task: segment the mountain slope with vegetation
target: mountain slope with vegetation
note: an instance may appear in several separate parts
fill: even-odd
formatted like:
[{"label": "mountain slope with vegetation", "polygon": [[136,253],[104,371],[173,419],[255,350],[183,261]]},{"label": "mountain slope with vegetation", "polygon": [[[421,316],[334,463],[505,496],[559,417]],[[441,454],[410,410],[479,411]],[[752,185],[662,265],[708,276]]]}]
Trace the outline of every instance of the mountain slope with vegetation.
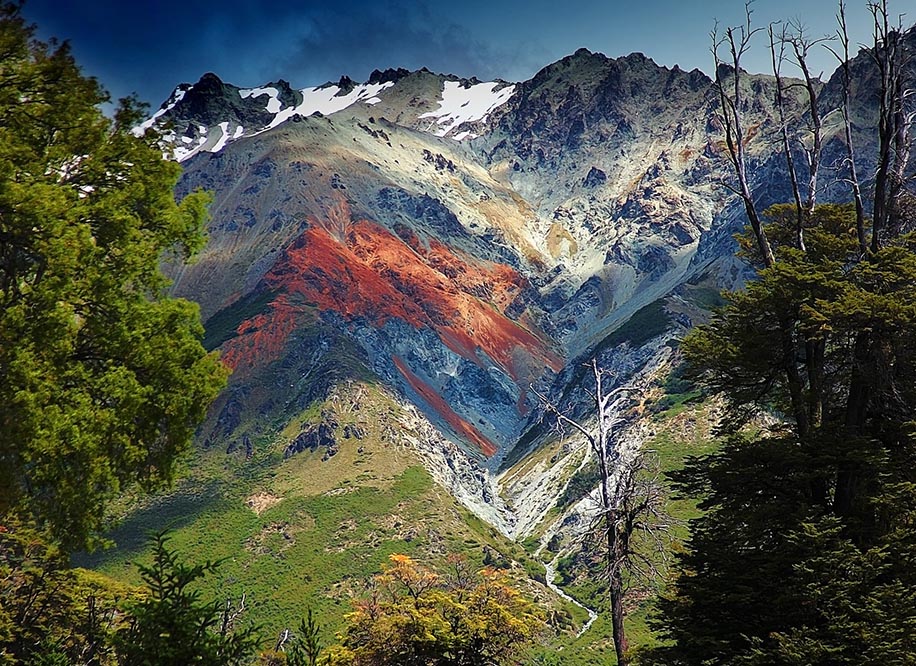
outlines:
[{"label": "mountain slope with vegetation", "polygon": [[[477,661],[556,663],[772,664],[905,663],[912,657],[912,436],[914,231],[910,143],[916,31],[893,28],[884,2],[872,4],[877,39],[823,84],[805,70],[806,36],[793,28],[770,37],[798,59],[802,79],[747,74],[738,62],[756,33],[750,22],[719,35],[732,62],[718,62],[714,77],[659,66],[639,54],[613,60],[583,49],[517,84],[394,70],[300,91],[282,81],[242,90],[210,74],[179,88],[154,117],[143,123],[128,100],[110,121],[100,114],[101,90],[79,74],[67,49],[36,44],[13,5],[3,5],[0,29],[13,54],[3,62],[7,178],[0,187],[0,437],[0,633],[0,658],[11,663],[134,663],[166,643],[181,662],[244,663],[313,664],[319,637],[332,664]],[[204,193],[212,191],[209,243],[203,247]],[[114,547],[72,556],[71,551],[99,544],[103,526]],[[61,93],[61,81],[88,92],[81,101]]]}]

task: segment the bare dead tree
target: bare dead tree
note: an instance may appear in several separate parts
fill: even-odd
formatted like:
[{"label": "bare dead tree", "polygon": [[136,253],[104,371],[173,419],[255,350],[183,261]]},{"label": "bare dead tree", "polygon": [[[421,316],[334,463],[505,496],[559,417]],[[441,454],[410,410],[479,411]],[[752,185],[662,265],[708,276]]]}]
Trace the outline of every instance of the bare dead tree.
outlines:
[{"label": "bare dead tree", "polygon": [[887,9],[884,3],[875,2],[868,5],[873,17],[873,57],[879,72],[880,81],[878,129],[879,141],[878,161],[876,169],[871,250],[876,253],[880,246],[880,233],[887,227],[888,217],[888,177],[890,172],[893,115],[893,63],[888,50],[894,49],[894,42],[887,39],[890,30]]},{"label": "bare dead tree", "polygon": [[283,651],[286,644],[292,637],[292,633],[289,628],[285,628],[279,633],[277,641],[275,644],[274,651],[277,652]]},{"label": "bare dead tree", "polygon": [[[823,143],[822,119],[817,101],[819,78],[813,76],[808,65],[808,60],[811,49],[824,42],[827,38],[809,38],[802,23],[791,23],[781,26],[778,36],[772,23],[769,28],[771,60],[776,84],[775,102],[779,116],[784,152],[786,157],[796,211],[796,246],[805,252],[804,228],[816,205],[818,181]],[[804,116],[810,140],[800,142],[807,166],[808,178],[803,198],[797,171],[795,165],[789,131],[790,122],[797,122],[798,118],[789,118],[786,111],[787,101],[783,92],[798,86],[803,88],[806,104]],[[782,64],[788,61],[795,65],[802,74],[802,82],[785,85],[781,70]],[[788,46],[791,50],[791,56],[785,52]]]},{"label": "bare dead tree", "polygon": [[[870,261],[883,245],[902,232],[905,221],[906,170],[911,154],[910,128],[916,116],[909,103],[915,92],[906,88],[907,52],[900,20],[891,21],[887,0],[873,0],[867,4],[873,19],[873,42],[869,52],[877,73],[878,129],[878,152],[872,191],[872,230],[869,244],[866,232],[865,207],[855,163],[852,129],[852,79],[844,4],[840,4],[838,19],[842,54],[843,78],[843,110],[850,178],[856,210],[856,227],[859,261]],[[715,84],[719,97],[729,158],[739,185],[736,191],[741,195],[764,268],[771,268],[776,261],[752,199],[743,144],[740,58],[749,50],[751,37],[759,30],[751,26],[751,12],[746,5],[746,23],[740,27],[727,29],[721,37],[713,30],[713,52],[717,72]],[[799,438],[804,442],[823,420],[825,361],[824,336],[810,336],[801,331],[790,314],[782,314],[776,323],[782,355],[781,363]],[[816,94],[818,83],[806,65],[810,48],[822,40],[808,40],[798,25],[790,32],[777,35],[772,29],[770,42],[777,85],[781,121],[785,127],[790,120],[785,112],[785,90],[779,68],[787,49],[802,72],[801,85],[807,94],[806,111],[798,117],[806,119],[813,135],[806,153],[810,172],[805,197],[797,180],[796,205],[801,223],[813,211],[816,200],[821,124]],[[854,336],[850,361],[852,369],[845,407],[845,427],[852,433],[858,432],[866,416],[867,406],[879,389],[873,367],[882,354],[868,329]],[[856,470],[843,468],[839,471],[832,502],[835,515],[848,515],[856,490]],[[727,53],[731,61],[724,68],[721,53]],[[799,228],[796,238],[800,248],[803,237]],[[789,137],[783,134],[783,148],[790,144]],[[826,503],[828,493],[819,491]]]},{"label": "bare dead tree", "polygon": [[790,182],[797,213],[796,224],[796,243],[798,248],[804,251],[804,221],[803,208],[798,177],[789,135],[789,125],[786,114],[781,68],[785,58],[785,47],[788,40],[786,26],[781,26],[779,34],[777,38],[774,28],[774,24],[770,24],[768,31],[770,42],[770,49],[772,65],[775,81],[775,101],[779,116],[783,149],[786,159]]},{"label": "bare dead tree", "polygon": [[[608,390],[597,361],[593,359],[591,366],[596,386],[592,399],[597,420],[597,432],[593,432],[582,423],[566,415],[546,397],[532,388],[544,406],[546,413],[552,413],[562,425],[568,426],[583,436],[596,460],[599,473],[599,508],[589,533],[598,535],[602,547],[611,613],[613,637],[618,664],[625,666],[630,663],[624,623],[624,601],[627,575],[647,579],[658,574],[657,559],[666,549],[670,521],[664,509],[665,503],[657,472],[647,473],[651,468],[648,452],[639,451],[626,455],[619,448],[613,430],[622,421],[612,414],[625,393],[640,391],[637,387],[627,385]],[[643,547],[648,544],[652,546],[648,551]]]},{"label": "bare dead tree", "polygon": [[865,212],[860,181],[858,175],[855,161],[856,155],[852,133],[852,126],[850,108],[852,79],[851,74],[850,40],[849,36],[845,10],[845,2],[840,0],[837,18],[838,23],[837,38],[842,48],[842,55],[828,45],[827,47],[839,61],[843,77],[843,98],[842,109],[847,157],[847,167],[849,171],[849,182],[855,207],[857,237],[860,255],[864,256],[868,250],[868,242],[865,229]]},{"label": "bare dead tree", "polygon": [[[741,59],[750,47],[752,39],[761,28],[752,28],[750,2],[745,7],[746,20],[743,26],[727,27],[721,36],[716,25],[711,34],[711,51],[714,58],[715,70],[714,86],[720,101],[720,120],[722,121],[729,158],[736,174],[738,183],[737,192],[741,198],[765,267],[772,266],[775,262],[774,254],[762,224],[751,190],[747,169],[746,142],[742,111],[744,103],[741,87]],[[719,55],[724,49],[730,56],[727,64]],[[731,69],[731,82],[726,74]]]},{"label": "bare dead tree", "polygon": [[802,73],[802,84],[807,102],[806,115],[811,141],[810,149],[806,145],[804,151],[808,168],[808,181],[804,209],[805,219],[810,218],[816,204],[818,177],[822,152],[822,121],[817,98],[819,78],[812,76],[808,63],[809,54],[812,48],[826,41],[826,38],[811,38],[806,35],[804,27],[801,23],[793,23],[786,37],[794,55],[793,61]]},{"label": "bare dead tree", "polygon": [[246,612],[246,601],[247,595],[243,593],[237,604],[231,597],[227,598],[221,615],[219,635],[224,638],[231,634],[240,618]]},{"label": "bare dead tree", "polygon": [[[616,503],[617,551],[613,569],[628,573],[628,579],[624,583],[658,581],[662,572],[658,566],[666,561],[671,538],[672,520],[666,509],[666,499],[661,480],[661,473],[654,451],[639,449],[628,456],[622,457],[615,470],[612,497]],[[594,519],[590,532],[606,542],[605,532],[608,528],[604,506],[601,511]]]},{"label": "bare dead tree", "polygon": [[875,175],[871,251],[876,253],[882,244],[881,235],[897,233],[901,227],[901,212],[898,204],[904,192],[905,182],[905,171],[909,158],[911,146],[909,127],[914,117],[913,112],[908,111],[906,101],[913,93],[905,88],[904,73],[908,57],[904,50],[902,36],[902,24],[899,18],[895,24],[891,22],[887,0],[867,3],[873,18],[873,46],[871,54],[879,74],[878,160]]}]

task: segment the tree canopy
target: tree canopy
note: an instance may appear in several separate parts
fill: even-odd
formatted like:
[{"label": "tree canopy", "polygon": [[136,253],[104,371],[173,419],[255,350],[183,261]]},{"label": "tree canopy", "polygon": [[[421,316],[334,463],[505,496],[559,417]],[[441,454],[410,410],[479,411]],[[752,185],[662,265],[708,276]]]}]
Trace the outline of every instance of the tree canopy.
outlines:
[{"label": "tree canopy", "polygon": [[713,48],[731,53],[731,68],[717,68],[717,80],[729,154],[750,225],[739,238],[740,255],[759,270],[743,291],[728,295],[728,303],[685,339],[683,348],[695,377],[724,398],[728,409],[720,430],[728,437],[720,453],[690,461],[674,479],[682,492],[699,500],[706,514],[691,522],[691,536],[678,560],[679,574],[655,621],[669,643],[650,652],[646,662],[673,665],[767,665],[912,664],[916,653],[916,576],[911,565],[916,554],[916,269],[916,221],[908,189],[912,75],[902,29],[892,25],[887,0],[867,3],[874,20],[874,45],[860,54],[869,76],[858,82],[860,102],[874,105],[877,163],[870,181],[859,183],[851,119],[852,79],[843,2],[838,12],[846,163],[840,167],[849,186],[849,205],[815,205],[822,136],[817,94],[804,60],[813,43],[801,30],[781,33],[782,52],[771,26],[770,35],[777,89],[783,91],[796,84],[779,80],[779,63],[787,46],[795,54],[811,103],[791,128],[780,105],[783,142],[795,203],[758,212],[749,184],[749,164],[741,146],[742,128],[739,60],[754,34],[748,8],[746,26],[729,28]]},{"label": "tree canopy", "polygon": [[[916,443],[913,418],[916,401],[916,235],[904,234],[861,261],[851,261],[858,249],[854,207],[822,206],[815,208],[806,231],[807,252],[779,242],[793,231],[785,208],[771,209],[768,229],[777,259],[710,321],[685,339],[685,350],[696,374],[728,398],[730,418],[722,425],[729,438],[720,453],[691,461],[675,479],[682,492],[698,499],[706,514],[695,521],[674,593],[663,604],[662,630],[676,645],[658,651],[666,664],[819,664],[908,663],[916,651],[912,638],[916,620],[916,579],[911,564],[916,553]],[[755,434],[740,430],[750,415],[762,409],[779,414],[793,414],[784,348],[774,343],[788,324],[793,335],[792,360],[803,369],[806,430],[792,419]]]},{"label": "tree canopy", "polygon": [[188,447],[194,429],[225,382],[226,372],[215,355],[208,355],[200,344],[202,332],[197,305],[167,296],[168,281],[160,268],[165,260],[186,260],[202,247],[208,195],[197,191],[176,204],[173,192],[181,167],[164,159],[152,133],[138,137],[131,131],[141,118],[135,102],[123,99],[110,119],[99,108],[108,98],[96,81],[81,74],[66,43],[40,43],[13,3],[0,4],[0,520],[16,512],[48,525],[66,549],[85,546],[100,529],[107,503],[131,484],[151,487],[171,479],[177,457]]},{"label": "tree canopy", "polygon": [[217,601],[210,603],[202,601],[200,591],[193,586],[198,580],[216,571],[219,563],[210,561],[189,566],[168,545],[168,536],[161,532],[152,536],[153,560],[149,566],[137,565],[147,592],[143,598],[127,606],[129,619],[119,630],[114,641],[120,665],[129,666],[183,666],[189,664],[204,666],[237,666],[248,663],[258,644],[257,628],[250,625],[243,628],[236,627],[232,605],[224,607]]},{"label": "tree canopy", "polygon": [[543,624],[538,609],[506,581],[503,574],[488,568],[476,573],[470,571],[463,560],[453,558],[451,572],[441,575],[417,563],[406,555],[391,555],[390,563],[376,579],[376,586],[371,597],[358,602],[354,611],[346,616],[347,626],[341,637],[342,645],[331,649],[330,663],[335,666],[477,666],[509,663],[527,643],[531,641]]},{"label": "tree canopy", "polygon": [[[682,492],[699,500],[706,513],[694,521],[673,589],[663,601],[655,623],[669,643],[651,652],[648,662],[670,665],[771,665],[912,664],[916,653],[916,578],[912,565],[916,550],[916,324],[916,222],[908,189],[910,113],[902,31],[890,25],[887,1],[868,3],[874,18],[875,45],[863,55],[873,70],[871,102],[877,101],[878,164],[872,181],[860,187],[854,164],[850,111],[852,83],[847,62],[843,67],[845,89],[843,110],[851,204],[815,206],[817,153],[822,128],[816,120],[817,97],[812,94],[806,130],[791,138],[783,128],[783,140],[793,184],[795,205],[774,206],[758,215],[748,186],[747,163],[740,147],[739,59],[755,31],[749,25],[727,31],[723,44],[732,55],[732,67],[718,82],[731,157],[750,225],[739,238],[742,256],[760,270],[744,291],[728,295],[728,303],[685,339],[683,347],[694,376],[726,399],[727,411],[721,429],[728,439],[719,453],[691,461],[674,479]],[[791,155],[793,141],[806,146],[810,188],[802,198]],[[801,32],[786,38],[804,71],[804,55],[811,44]],[[839,37],[848,60],[848,37],[841,3]],[[768,413],[770,427],[753,418]]]}]

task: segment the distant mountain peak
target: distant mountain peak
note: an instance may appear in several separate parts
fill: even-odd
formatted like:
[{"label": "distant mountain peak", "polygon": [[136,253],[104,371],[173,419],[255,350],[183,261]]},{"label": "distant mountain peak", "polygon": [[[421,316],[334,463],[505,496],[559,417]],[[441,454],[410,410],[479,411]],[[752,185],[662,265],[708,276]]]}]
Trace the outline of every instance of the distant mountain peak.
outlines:
[{"label": "distant mountain peak", "polygon": [[371,73],[367,83],[371,84],[395,83],[409,75],[411,72],[404,68],[389,68],[382,71],[376,69]]},{"label": "distant mountain peak", "polygon": [[212,72],[205,72],[193,87],[200,88],[222,86],[223,82],[219,76]]},{"label": "distant mountain peak", "polygon": [[[515,86],[504,81],[481,82],[477,77],[466,78],[432,73],[426,68],[413,72],[399,68],[373,71],[366,83],[358,83],[345,74],[337,81],[310,88],[294,89],[282,79],[253,88],[242,88],[225,82],[215,73],[207,72],[194,84],[181,83],[153,116],[135,129],[136,134],[155,127],[161,131],[164,153],[178,161],[184,161],[202,152],[217,153],[234,141],[273,129],[288,121],[315,116],[326,117],[358,105],[371,106],[378,104],[385,98],[389,101],[385,114],[401,116],[405,109],[411,109],[419,130],[460,140],[474,137],[490,114],[512,96]],[[404,86],[404,94],[389,94],[397,86]],[[423,89],[423,95],[408,91],[418,86]],[[426,97],[426,102],[417,107],[422,96]],[[437,79],[438,90],[431,89]]]},{"label": "distant mountain peak", "polygon": [[338,89],[339,89],[335,96],[342,97],[348,95],[353,91],[357,84],[347,75],[342,75],[337,84]]}]

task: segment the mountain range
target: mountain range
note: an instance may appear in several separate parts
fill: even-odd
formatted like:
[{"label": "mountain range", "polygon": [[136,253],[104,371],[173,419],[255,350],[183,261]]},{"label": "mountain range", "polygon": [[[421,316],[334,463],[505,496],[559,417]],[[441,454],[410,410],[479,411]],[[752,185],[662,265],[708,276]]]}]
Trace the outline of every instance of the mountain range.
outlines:
[{"label": "mountain range", "polygon": [[[267,450],[286,460],[317,453],[304,474],[320,477],[341,451],[358,448],[366,431],[415,455],[436,482],[473,513],[511,540],[564,538],[570,549],[588,522],[588,488],[568,502],[569,482],[586,468],[590,454],[584,441],[555,435],[538,394],[585,422],[591,419],[587,362],[596,357],[616,386],[635,385],[644,390],[614,404],[621,448],[640,446],[659,432],[646,400],[677,363],[677,339],[718,303],[718,290],[740,288],[750,269],[734,257],[733,235],[745,221],[732,184],[713,81],[703,72],[662,67],[638,53],[616,59],[581,49],[522,82],[489,81],[400,69],[374,71],[366,83],[348,79],[299,90],[282,80],[243,90],[208,72],[195,84],[181,84],[137,133],[152,127],[161,132],[163,152],[184,165],[178,195],[200,188],[213,192],[208,244],[194,264],[172,267],[173,293],[200,303],[208,348],[217,349],[235,372],[198,434],[202,449],[232,457],[241,468]],[[743,76],[749,169],[755,198],[766,204],[790,200],[772,76]],[[840,73],[818,85],[824,129],[823,201],[844,201]],[[876,141],[866,130],[877,106],[868,55],[855,58],[852,112],[862,174],[872,170]],[[386,407],[351,418],[368,385],[383,393]],[[804,123],[804,90],[789,88],[789,114]],[[907,48],[916,48],[916,30],[907,32]]]}]

